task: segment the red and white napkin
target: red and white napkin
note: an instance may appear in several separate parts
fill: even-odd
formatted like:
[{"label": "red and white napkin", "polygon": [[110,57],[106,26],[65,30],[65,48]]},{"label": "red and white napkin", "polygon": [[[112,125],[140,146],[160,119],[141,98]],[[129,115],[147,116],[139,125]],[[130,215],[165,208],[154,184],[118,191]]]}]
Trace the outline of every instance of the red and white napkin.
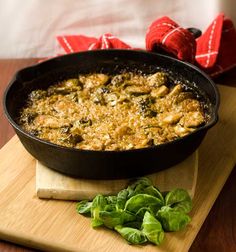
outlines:
[{"label": "red and white napkin", "polygon": [[100,38],[90,37],[82,35],[75,35],[61,36],[57,36],[57,39],[60,45],[62,46],[66,53],[70,53],[89,50],[104,49],[131,49],[131,46],[130,46],[119,39],[113,35],[109,33],[105,33],[107,34],[103,34]]},{"label": "red and white napkin", "polygon": [[212,23],[204,33],[202,36],[197,39],[197,49],[195,59],[198,66],[204,70],[213,77],[233,68],[236,67],[236,31],[233,24],[231,20],[227,18],[225,18],[223,14],[220,14]]},{"label": "red and white napkin", "polygon": [[[175,57],[183,61],[186,61],[196,65],[211,76],[214,77],[236,66],[236,31],[231,20],[224,17],[224,14],[219,14],[202,35],[197,40],[188,30],[181,27],[168,17],[163,17],[156,20],[150,25],[146,34],[146,50],[149,51],[163,50]],[[57,39],[59,43],[66,53],[76,52],[89,50],[118,48],[119,49],[131,49],[132,47],[111,34],[107,33],[98,38],[81,35],[58,36]]]}]

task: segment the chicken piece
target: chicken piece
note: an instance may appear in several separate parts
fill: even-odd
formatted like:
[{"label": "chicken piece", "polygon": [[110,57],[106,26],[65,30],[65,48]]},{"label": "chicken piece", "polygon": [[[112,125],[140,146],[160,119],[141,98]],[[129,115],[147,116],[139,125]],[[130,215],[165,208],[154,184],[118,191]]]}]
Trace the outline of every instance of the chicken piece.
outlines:
[{"label": "chicken piece", "polygon": [[125,135],[128,135],[132,133],[132,129],[128,126],[126,125],[122,125],[115,130],[115,136],[119,139],[123,139],[121,138]]},{"label": "chicken piece", "polygon": [[105,74],[93,74],[91,75],[81,75],[79,76],[79,80],[84,86],[84,88],[91,89],[100,86],[104,85],[108,82],[109,78],[109,76]]},{"label": "chicken piece", "polygon": [[144,76],[137,74],[131,74],[131,77],[130,84],[138,86],[143,85],[147,84],[146,83],[146,78]]},{"label": "chicken piece", "polygon": [[129,86],[124,90],[128,93],[132,95],[138,96],[141,95],[148,94],[152,91],[151,90],[149,87],[145,86],[141,86],[131,85],[133,86]]},{"label": "chicken piece", "polygon": [[64,81],[58,84],[50,86],[47,91],[47,95],[49,96],[54,95],[67,95],[80,90],[82,89],[82,85],[79,81],[78,79],[71,79]]},{"label": "chicken piece", "polygon": [[64,117],[63,116],[67,117],[72,114],[76,111],[76,107],[74,102],[66,99],[64,99],[66,98],[59,100],[53,104],[53,109],[57,112],[60,117]]},{"label": "chicken piece", "polygon": [[179,93],[180,95],[180,93],[182,90],[182,86],[179,84],[175,86],[174,87],[168,95],[172,97],[175,96],[177,96]]},{"label": "chicken piece", "polygon": [[174,128],[175,133],[179,136],[182,137],[188,134],[192,131],[194,130],[189,128],[184,127],[179,124],[177,124]]},{"label": "chicken piece", "polygon": [[162,121],[164,122],[162,123],[169,124],[174,124],[178,122],[181,118],[182,117],[182,113],[178,113],[170,112],[171,113],[167,113],[165,117],[164,117]]},{"label": "chicken piece", "polygon": [[80,87],[81,89],[82,86],[79,80],[80,79],[73,78],[75,79],[69,79],[63,82],[65,83],[63,83],[64,85],[65,86],[69,88],[74,87]]},{"label": "chicken piece", "polygon": [[63,127],[68,126],[69,126],[69,122],[65,119],[60,119],[60,120],[55,117],[48,115],[39,115],[35,118],[34,123],[34,125],[38,128],[42,127],[42,128],[46,127],[50,128],[54,128],[54,129]]},{"label": "chicken piece", "polygon": [[165,85],[163,85],[158,88],[153,89],[151,92],[151,96],[156,98],[163,97],[168,94],[169,90]]},{"label": "chicken piece", "polygon": [[186,99],[184,100],[179,104],[181,111],[186,112],[196,111],[200,111],[201,107],[201,106],[199,101],[194,99]]},{"label": "chicken piece", "polygon": [[193,112],[190,112],[186,113],[180,121],[180,125],[185,126],[183,127],[193,128],[197,127],[202,124],[203,124],[205,120],[204,121],[204,117],[201,112],[197,111]]},{"label": "chicken piece", "polygon": [[167,81],[167,75],[163,72],[158,72],[148,77],[147,80],[148,85],[152,87],[158,87],[162,85],[165,85]]}]

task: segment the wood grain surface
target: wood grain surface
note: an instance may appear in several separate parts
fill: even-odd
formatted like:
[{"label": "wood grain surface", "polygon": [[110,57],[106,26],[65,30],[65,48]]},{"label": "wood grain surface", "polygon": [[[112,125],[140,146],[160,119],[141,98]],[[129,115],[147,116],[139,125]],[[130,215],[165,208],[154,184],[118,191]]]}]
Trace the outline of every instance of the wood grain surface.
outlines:
[{"label": "wood grain surface", "polygon": [[[217,125],[209,131],[199,149],[199,172],[193,204],[193,208],[190,214],[192,218],[191,223],[182,231],[165,234],[165,241],[159,246],[146,245],[145,247],[141,246],[130,246],[118,235],[115,232],[102,228],[95,230],[91,228],[89,219],[77,214],[75,210],[75,202],[49,200],[41,200],[37,198],[35,190],[35,160],[23,147],[16,136],[11,139],[0,151],[0,224],[0,237],[14,242],[45,250],[62,251],[95,251],[99,252],[120,251],[134,252],[144,249],[149,252],[181,251],[186,252],[190,247],[208,213],[224,184],[234,166],[236,159],[236,135],[234,134],[234,127],[236,123],[236,106],[233,106],[233,98],[236,94],[236,90],[232,88],[220,86],[220,92],[222,101],[222,105],[219,114],[220,119]],[[180,181],[183,176],[179,176]],[[228,103],[225,102],[229,99]]]},{"label": "wood grain surface", "polygon": [[[217,200],[209,215],[197,236],[189,252],[198,251],[236,251],[236,247],[235,238],[236,234],[235,225],[236,225],[235,214],[236,209],[235,202],[236,184],[235,186],[236,176],[236,169],[234,169]],[[0,83],[1,95],[13,73],[18,69],[24,66],[35,63],[36,59],[31,59],[27,60],[0,60]],[[13,132],[3,116],[2,108],[1,106],[0,115],[1,124],[0,141],[1,147],[13,134]],[[236,71],[232,71],[229,73],[221,77],[217,82],[236,86]],[[8,243],[2,242],[0,244],[0,251],[32,251],[32,250]],[[231,101],[235,104],[236,98],[231,96]],[[223,164],[221,164],[223,168]]]},{"label": "wood grain surface", "polygon": [[[69,200],[74,200],[93,199],[97,194],[108,195],[114,195],[126,187],[131,183],[130,179],[108,180],[94,180],[74,178],[64,175],[45,166],[38,161],[36,161],[36,193],[39,198]],[[174,188],[182,188],[188,191],[188,192],[193,199],[197,180],[198,166],[198,151],[196,151],[186,159],[180,163],[168,169],[148,175],[147,176],[158,188],[162,192],[170,191]]]}]

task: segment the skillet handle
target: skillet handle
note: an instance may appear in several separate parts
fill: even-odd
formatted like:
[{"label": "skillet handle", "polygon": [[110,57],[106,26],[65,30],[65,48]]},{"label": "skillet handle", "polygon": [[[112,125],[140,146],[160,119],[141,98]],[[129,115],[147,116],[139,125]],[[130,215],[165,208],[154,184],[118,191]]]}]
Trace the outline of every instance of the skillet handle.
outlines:
[{"label": "skillet handle", "polygon": [[190,32],[191,32],[195,39],[201,36],[202,33],[201,30],[196,28],[191,27],[186,29]]}]

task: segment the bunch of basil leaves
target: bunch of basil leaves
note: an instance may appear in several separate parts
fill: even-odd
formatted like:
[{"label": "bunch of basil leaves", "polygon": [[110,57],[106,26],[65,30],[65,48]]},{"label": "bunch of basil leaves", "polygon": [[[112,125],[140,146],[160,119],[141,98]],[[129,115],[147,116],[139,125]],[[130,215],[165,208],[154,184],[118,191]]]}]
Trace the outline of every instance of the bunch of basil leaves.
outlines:
[{"label": "bunch of basil leaves", "polygon": [[115,230],[131,244],[140,244],[150,242],[158,245],[164,240],[164,231],[177,231],[184,228],[191,220],[187,214],[192,210],[192,203],[191,198],[186,190],[180,189],[175,189],[167,193],[161,193],[152,183],[148,178],[144,177],[139,179],[121,191],[115,196],[104,196],[100,194],[95,197],[92,201],[84,200],[79,202],[76,207],[78,213],[92,218],[92,227],[95,228],[102,226]]}]

